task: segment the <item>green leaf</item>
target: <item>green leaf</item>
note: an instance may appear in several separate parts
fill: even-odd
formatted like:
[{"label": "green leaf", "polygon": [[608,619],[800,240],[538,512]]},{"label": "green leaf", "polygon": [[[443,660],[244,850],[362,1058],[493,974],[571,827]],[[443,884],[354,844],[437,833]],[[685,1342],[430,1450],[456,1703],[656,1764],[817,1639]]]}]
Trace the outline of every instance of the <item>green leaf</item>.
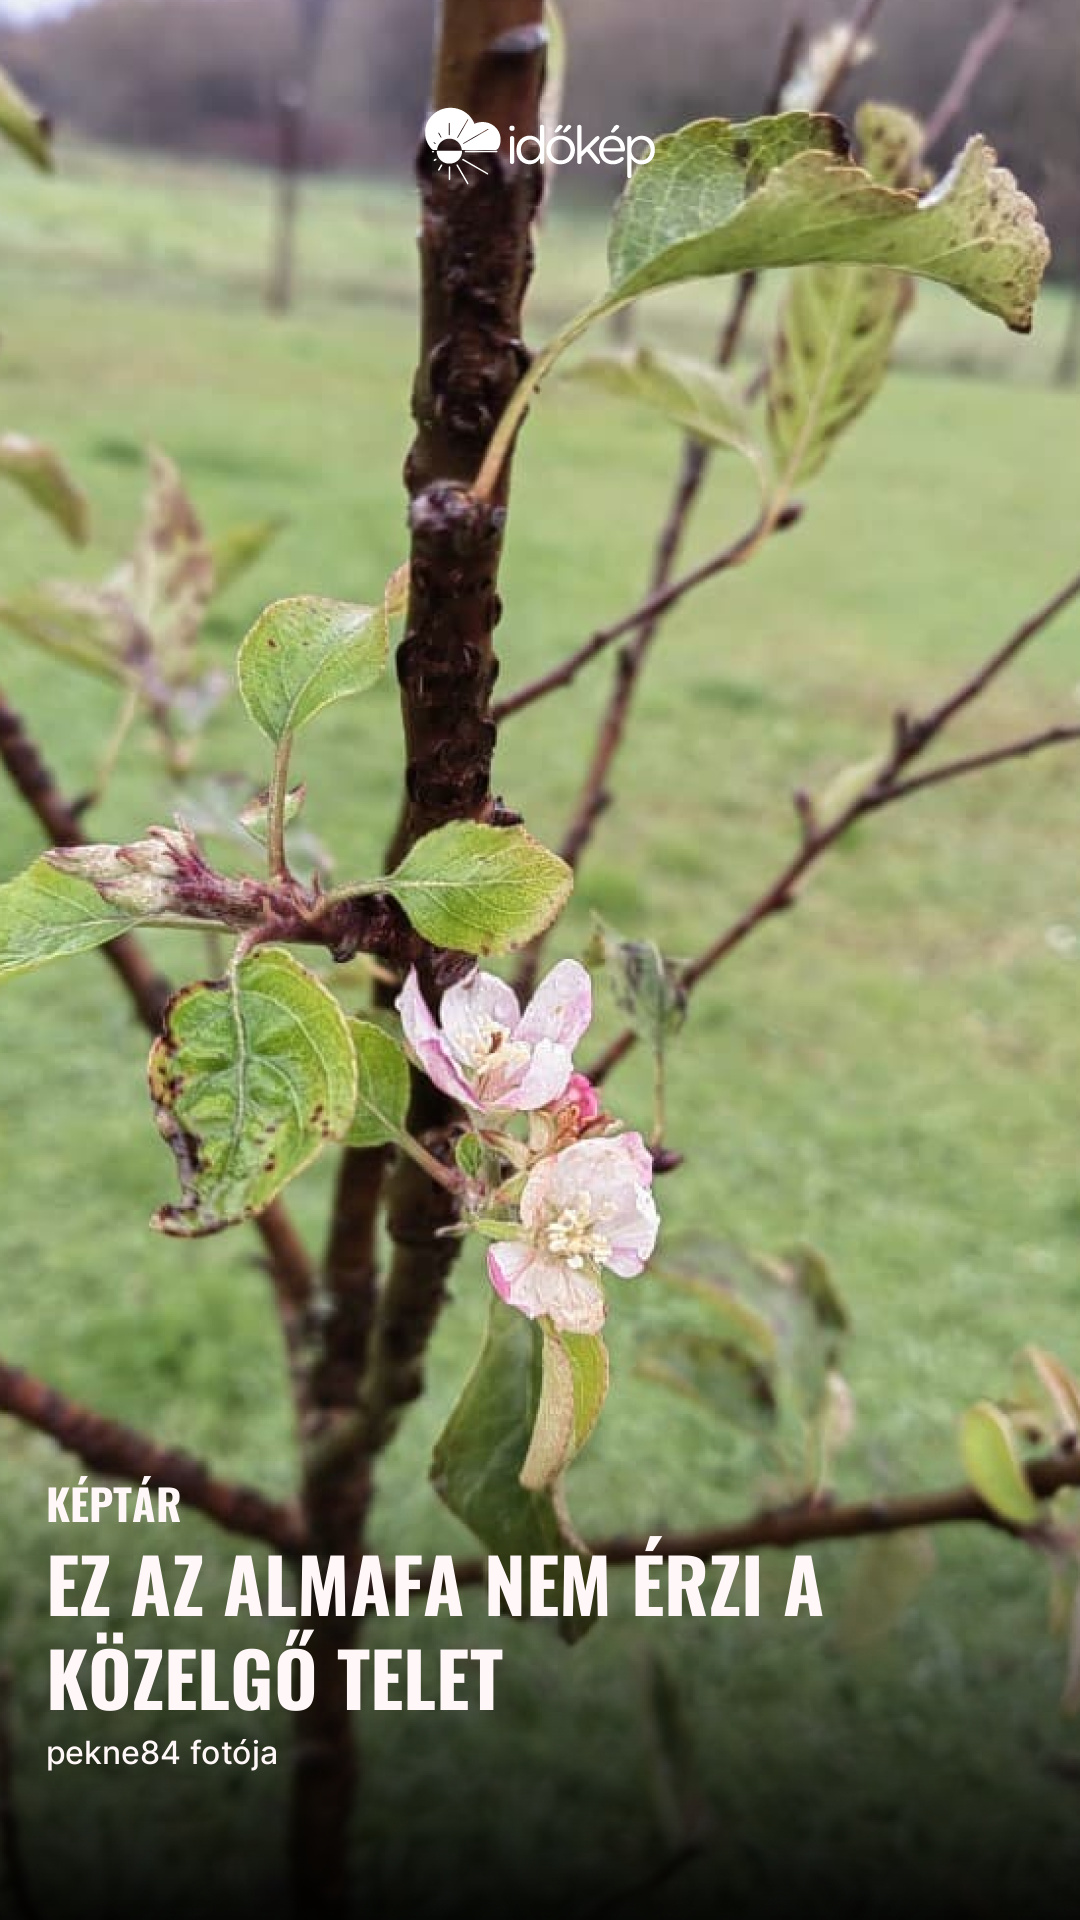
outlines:
[{"label": "green leaf", "polygon": [[987,1401],[981,1401],[964,1413],[960,1423],[960,1451],[969,1481],[986,1505],[1003,1520],[1018,1526],[1031,1526],[1040,1519],[1040,1506],[1030,1486],[1021,1463],[1015,1434],[1009,1421],[999,1408]]},{"label": "green leaf", "polygon": [[642,1377],[688,1399],[724,1423],[758,1437],[771,1433],[777,1424],[778,1407],[773,1369],[733,1341],[674,1329],[665,1334],[663,1341],[643,1347],[634,1370]]},{"label": "green leaf", "polygon": [[262,1211],[285,1184],[311,1162],[327,1142],[344,1138],[354,1115],[357,1087],[356,1057],[345,1016],[331,994],[285,950],[267,946],[246,957],[224,981],[191,985],[174,996],[167,1009],[164,1032],[151,1050],[149,1077],[158,1126],[176,1158],[182,1189],[181,1202],[159,1208],[152,1225],[173,1236],[209,1234]]},{"label": "green leaf", "polygon": [[149,480],[141,524],[130,565],[120,571],[112,584],[121,584],[144,631],[151,637],[154,653],[167,680],[180,683],[190,676],[192,656],[214,589],[213,559],[202,526],[176,465],[160,451],[151,448]]},{"label": "green leaf", "polygon": [[98,947],[139,923],[140,915],[106,903],[91,884],[58,871],[44,856],[20,876],[0,887],[0,979],[33,970],[46,963]]},{"label": "green leaf", "polygon": [[476,1132],[466,1132],[458,1137],[455,1144],[455,1161],[460,1171],[470,1180],[477,1179],[483,1168],[485,1157],[484,1143]]},{"label": "green leaf", "polygon": [[602,1336],[563,1333],[544,1323],[542,1327],[542,1385],[535,1424],[520,1478],[525,1490],[541,1492],[555,1488],[595,1427],[607,1394],[609,1382],[609,1359]]},{"label": "green leaf", "polygon": [[128,664],[139,650],[139,630],[128,605],[119,594],[64,582],[48,582],[0,600],[0,621],[25,640],[58,657],[113,681],[126,681],[129,676]]},{"label": "green leaf", "polygon": [[349,1020],[349,1029],[356,1051],[358,1074],[358,1093],[355,1113],[346,1138],[348,1146],[364,1148],[378,1146],[396,1141],[405,1129],[410,1097],[411,1079],[408,1061],[401,1048],[391,1036],[374,1023],[353,1018]]},{"label": "green leaf", "polygon": [[55,451],[42,443],[15,432],[0,434],[0,473],[22,489],[31,500],[52,518],[74,544],[83,546],[89,537],[90,512],[88,500]]},{"label": "green leaf", "polygon": [[727,373],[700,361],[641,346],[633,350],[596,353],[577,362],[564,377],[568,381],[581,382],[620,399],[633,401],[663,415],[696,440],[741,453],[753,464],[762,480],[763,456],[754,438],[739,385]]},{"label": "green leaf", "polygon": [[265,610],[241,644],[238,665],[240,691],[252,719],[275,745],[291,737],[327,706],[339,699],[368,690],[384,672],[389,651],[389,621],[400,604],[399,576],[394,576],[385,601],[375,608],[308,596],[277,601]]},{"label": "green leaf", "polygon": [[[767,418],[770,441],[784,493],[820,470],[839,437],[869,405],[885,380],[898,328],[913,302],[911,279],[887,268],[861,265],[817,265],[794,273],[772,349],[767,378]],[[867,172],[887,185],[905,187],[916,170],[923,137],[919,123],[900,110],[871,105],[862,109],[855,124]]]},{"label": "green leaf", "polygon": [[239,524],[211,537],[209,545],[213,571],[213,596],[215,600],[224,594],[232,584],[256,563],[287,523],[282,515],[254,522]]},{"label": "green leaf", "polygon": [[542,1380],[542,1335],[537,1325],[496,1299],[492,1299],[483,1347],[475,1368],[435,1446],[431,1474],[436,1493],[490,1551],[501,1556],[551,1554],[580,1548],[549,1492],[523,1487],[521,1477],[540,1407]]},{"label": "green leaf", "polygon": [[1026,331],[1050,249],[1033,206],[981,136],[970,141],[944,179],[925,197],[879,184],[851,160],[842,127],[828,115],[791,113],[737,125],[723,120],[702,120],[658,141],[654,158],[636,171],[618,204],[609,241],[610,290],[594,311],[605,312],[648,291],[695,277],[826,262],[853,262],[896,269],[943,282],[1017,331]]},{"label": "green leaf", "polygon": [[425,836],[410,850],[394,873],[369,890],[387,891],[396,899],[417,931],[432,944],[479,955],[505,952],[525,943],[551,925],[572,891],[573,875],[566,863],[531,837],[523,827],[498,828],[476,822],[453,822]]},{"label": "green leaf", "polygon": [[46,172],[52,169],[51,129],[48,119],[33,106],[4,68],[0,67],[0,133],[35,165]]}]

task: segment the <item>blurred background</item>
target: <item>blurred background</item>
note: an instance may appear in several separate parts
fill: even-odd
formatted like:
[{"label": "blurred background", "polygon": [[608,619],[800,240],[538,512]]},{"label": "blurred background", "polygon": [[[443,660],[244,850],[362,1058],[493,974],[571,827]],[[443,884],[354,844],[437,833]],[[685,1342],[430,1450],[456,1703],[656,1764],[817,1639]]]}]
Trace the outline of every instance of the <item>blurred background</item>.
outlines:
[{"label": "blurred background", "polygon": [[[90,498],[91,541],[76,552],[12,490],[0,497],[0,596],[111,577],[136,538],[151,444],[174,459],[209,535],[252,524],[275,534],[209,610],[199,668],[228,688],[236,644],[267,601],[303,591],[371,601],[404,553],[403,463],[416,330],[414,154],[425,103],[434,7],[424,0],[101,0],[0,3],[0,60],[56,119],[58,168],[47,179],[0,155],[0,423],[54,443]],[[429,1915],[560,1909],[570,1915],[688,1911],[1059,1915],[1080,1875],[1080,1726],[1061,1712],[1065,1653],[1037,1555],[973,1528],[888,1559],[835,1547],[816,1556],[825,1619],[782,1619],[789,1565],[765,1561],[761,1619],[635,1621],[629,1587],[613,1579],[613,1619],[570,1653],[546,1629],[494,1624],[470,1601],[464,1622],[411,1621],[408,1644],[506,1645],[493,1716],[364,1717],[365,1777],[357,1844],[364,1902]],[[1080,1368],[1080,1064],[1077,762],[1066,752],[943,789],[859,829],[787,914],[702,987],[670,1070],[670,1140],[688,1159],[661,1192],[666,1247],[701,1234],[775,1253],[799,1240],[826,1255],[855,1322],[843,1359],[858,1418],[836,1472],[843,1497],[947,1485],[960,1478],[955,1416],[980,1395],[1010,1392],[1015,1351],[1033,1339]],[[665,628],[614,791],[551,957],[585,949],[593,915],[689,955],[744,908],[792,848],[792,788],[818,791],[880,750],[895,710],[935,701],[1080,565],[1080,11],[1075,0],[1027,0],[936,156],[982,128],[1039,203],[1056,246],[1052,282],[1026,341],[936,288],[921,291],[886,389],[808,489],[804,520],[747,567],[686,598]],[[91,955],[8,986],[0,999],[0,1350],[75,1396],[283,1496],[296,1472],[283,1359],[255,1246],[243,1233],[183,1247],[146,1230],[175,1177],[144,1097],[145,1037]],[[268,1716],[280,1764],[255,1776],[170,1769],[46,1776],[48,1648],[87,1643],[82,1623],[47,1619],[48,1555],[69,1548],[46,1523],[46,1489],[69,1475],[46,1440],[0,1424],[0,1656],[14,1675],[14,1712],[0,1782],[47,1920],[278,1909],[290,1725]],[[505,689],[547,668],[639,599],[680,456],[666,422],[555,380],[534,409],[516,467],[500,641]],[[616,1389],[571,1487],[583,1532],[644,1532],[743,1514],[771,1494],[757,1441],[648,1377],[642,1359],[688,1311],[655,1281],[619,1285],[611,1332]],[[792,9],[776,0],[566,0],[567,122],[657,132],[699,115],[760,111]],[[394,690],[329,710],[297,750],[312,832],[342,873],[377,872],[402,781]],[[487,1301],[480,1261],[466,1257],[431,1353],[431,1394],[411,1412],[381,1474],[374,1545],[386,1554],[470,1550],[426,1483],[431,1446],[477,1350]],[[234,698],[216,707],[180,787],[140,724],[84,824],[111,841],[266,780],[260,745]],[[117,714],[116,690],[2,630],[0,678],[72,797],[93,789]],[[610,682],[602,660],[567,693],[511,723],[500,745],[496,782],[543,839],[560,838]],[[884,0],[870,59],[845,86],[841,115],[868,96],[931,109],[994,0]],[[563,167],[544,217],[527,326],[534,345],[601,287],[607,212],[619,179]],[[1060,620],[956,735],[959,752],[1077,717],[1080,615]],[[188,1515],[168,1550],[204,1554],[204,1644],[282,1649],[284,1622],[221,1620],[234,1542]],[[701,285],[640,305],[640,339],[710,355],[728,291]],[[686,551],[691,564],[743,531],[757,511],[749,474],[717,458]],[[41,850],[36,822],[0,790],[0,867],[7,878]],[[334,1172],[328,1157],[289,1188],[289,1204],[317,1248]],[[647,1126],[651,1075],[639,1058],[612,1085],[619,1113]],[[779,289],[766,284],[743,343],[750,380],[774,329]],[[144,1541],[102,1525],[93,1542],[129,1584]],[[212,963],[163,934],[154,955],[177,980]],[[192,1624],[163,1621],[152,1643],[188,1645]],[[116,1715],[110,1738],[144,1738],[144,1716]],[[814,29],[840,13],[810,1],[794,10]],[[373,1643],[402,1645],[402,1622],[374,1625]]]}]

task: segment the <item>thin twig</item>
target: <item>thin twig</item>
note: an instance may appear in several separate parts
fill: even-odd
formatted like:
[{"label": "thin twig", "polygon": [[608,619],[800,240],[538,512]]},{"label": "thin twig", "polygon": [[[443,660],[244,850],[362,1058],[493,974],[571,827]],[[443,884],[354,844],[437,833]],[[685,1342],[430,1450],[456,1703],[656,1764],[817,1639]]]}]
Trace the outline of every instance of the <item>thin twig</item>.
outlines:
[{"label": "thin twig", "polygon": [[799,505],[788,505],[769,528],[762,519],[730,545],[695,568],[654,592],[631,611],[606,627],[597,630],[582,646],[545,674],[515,690],[492,709],[492,718],[499,724],[552,692],[571,684],[584,667],[645,621],[658,619],[687,594],[710,579],[748,561],[768,531],[783,530],[794,525],[802,515]]},{"label": "thin twig", "polygon": [[[801,831],[799,846],[770,883],[735,921],[682,970],[681,983],[688,992],[762,925],[795,904],[798,886],[808,872],[859,820],[928,788],[1080,738],[1080,727],[1059,726],[928,770],[914,778],[903,777],[907,768],[923,756],[959,713],[967,709],[1015,660],[1021,651],[1080,595],[1079,574],[1030,617],[964,681],[952,693],[920,719],[901,714],[896,717],[891,748],[863,789],[827,825],[819,822],[806,795],[795,796]],[[626,1028],[590,1068],[590,1078],[600,1083],[633,1048],[637,1037]]]},{"label": "thin twig", "polygon": [[[1021,1527],[1006,1520],[986,1504],[972,1486],[964,1485],[934,1492],[841,1505],[816,1502],[760,1513],[738,1522],[686,1531],[663,1532],[654,1551],[657,1557],[691,1556],[707,1560],[713,1555],[738,1553],[758,1549],[782,1549],[957,1524],[980,1523],[1020,1538],[1037,1536],[1037,1529]],[[1080,1451],[1076,1447],[1025,1465],[1026,1477],[1035,1496],[1046,1500],[1063,1489],[1080,1487]],[[649,1551],[646,1538],[615,1537],[590,1543],[587,1550],[614,1567],[629,1565]],[[456,1583],[460,1586],[481,1584],[487,1577],[487,1558],[454,1561]],[[388,1569],[388,1584],[392,1584],[392,1570]]]},{"label": "thin twig", "polygon": [[1020,15],[1029,4],[1029,0],[1003,0],[983,26],[968,42],[952,77],[925,123],[923,153],[931,152],[957,117],[961,114],[985,67],[1012,31]]},{"label": "thin twig", "polygon": [[273,1501],[251,1489],[216,1478],[204,1464],[184,1452],[159,1445],[144,1434],[89,1409],[59,1393],[43,1381],[0,1360],[0,1409],[49,1437],[93,1472],[179,1491],[183,1505],[213,1518],[225,1531],[258,1539],[285,1554],[298,1554],[305,1549],[307,1535],[296,1507]]},{"label": "thin twig", "polygon": [[[690,436],[685,440],[669,510],[656,544],[646,598],[627,620],[616,624],[603,644],[586,643],[586,659],[594,658],[614,637],[630,631],[634,636],[618,660],[613,686],[573,815],[559,851],[573,869],[579,864],[608,801],[607,780],[624,735],[636,690],[664,615],[685,593],[732,565],[743,562],[779,527],[792,522],[785,514],[761,523],[747,543],[737,543],[738,561],[721,555],[673,584],[671,577],[709,467],[711,449]],[[730,367],[737,354],[759,280],[755,273],[739,275],[730,309],[721,328],[714,359],[721,371]],[[789,22],[766,97],[766,111],[776,112],[802,42],[802,29],[797,15]],[[859,39],[884,0],[864,0],[852,21],[846,51],[829,80],[828,94],[842,83],[855,57]],[[535,983],[545,936],[541,936],[525,950],[517,973],[516,986],[525,994]],[[502,704],[493,717],[505,718],[552,689],[535,684]],[[556,668],[554,686],[567,684]],[[586,662],[578,658],[569,678]]]}]

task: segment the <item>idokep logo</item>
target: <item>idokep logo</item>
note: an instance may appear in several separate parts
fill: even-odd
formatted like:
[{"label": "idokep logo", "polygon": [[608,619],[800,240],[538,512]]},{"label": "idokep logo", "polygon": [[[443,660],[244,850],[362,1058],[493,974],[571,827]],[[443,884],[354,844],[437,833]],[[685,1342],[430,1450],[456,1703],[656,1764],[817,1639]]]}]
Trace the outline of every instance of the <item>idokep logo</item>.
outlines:
[{"label": "idokep logo", "polygon": [[[551,133],[542,125],[537,133],[515,138],[515,128],[509,128],[509,156],[512,161],[546,165],[591,164],[624,166],[628,178],[639,165],[646,164],[655,155],[655,143],[647,136],[621,135],[617,123],[610,133],[586,141],[581,126],[558,125]],[[471,156],[498,151],[502,140],[498,129],[489,122],[474,122],[465,111],[447,107],[432,114],[425,125],[425,139],[440,169],[467,182],[470,174],[484,171]]]}]

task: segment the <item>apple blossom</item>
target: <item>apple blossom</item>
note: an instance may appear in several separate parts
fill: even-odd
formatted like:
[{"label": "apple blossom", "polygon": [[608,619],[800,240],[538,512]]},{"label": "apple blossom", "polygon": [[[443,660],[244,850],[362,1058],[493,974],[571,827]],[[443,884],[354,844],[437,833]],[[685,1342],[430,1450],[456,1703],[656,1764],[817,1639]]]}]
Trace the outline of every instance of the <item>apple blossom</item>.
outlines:
[{"label": "apple blossom", "polygon": [[572,1049],[588,1027],[592,1013],[591,983],[585,968],[569,958],[557,964],[540,984],[523,1013],[513,990],[496,976],[479,970],[444,993],[437,1022],[422,994],[415,969],[411,969],[397,1002],[406,1042],[435,1086],[477,1112],[534,1111],[561,1097],[572,1079]]},{"label": "apple blossom", "polygon": [[499,1296],[531,1318],[548,1315],[556,1327],[569,1332],[596,1333],[604,1322],[606,1307],[598,1276],[603,1267],[624,1278],[640,1274],[652,1252],[658,1232],[658,1216],[650,1189],[653,1171],[652,1158],[637,1132],[611,1137],[582,1140],[536,1163],[525,1184],[520,1201],[521,1237],[495,1242],[487,1252],[489,1277]]}]

